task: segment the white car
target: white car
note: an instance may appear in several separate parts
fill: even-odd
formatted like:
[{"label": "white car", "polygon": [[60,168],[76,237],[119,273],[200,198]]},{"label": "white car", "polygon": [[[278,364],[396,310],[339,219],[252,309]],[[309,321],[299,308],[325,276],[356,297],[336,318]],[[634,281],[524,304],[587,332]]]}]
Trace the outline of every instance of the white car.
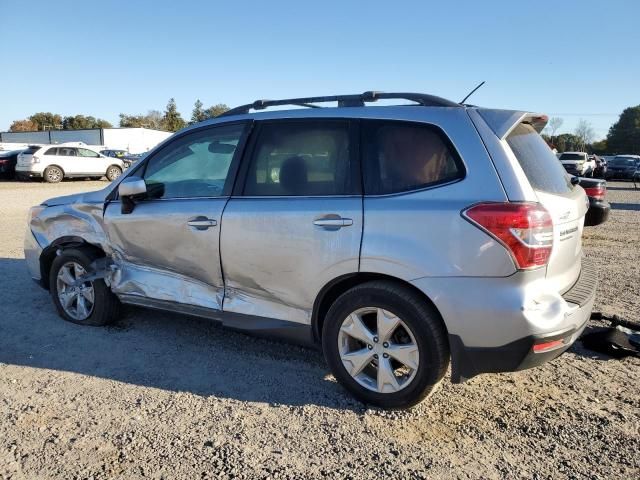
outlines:
[{"label": "white car", "polygon": [[105,175],[108,180],[112,181],[120,176],[124,168],[124,162],[117,158],[107,157],[89,148],[75,144],[43,145],[32,145],[17,157],[16,178],[43,178],[46,182],[53,183],[60,182],[63,178],[80,177],[92,177],[98,179]]},{"label": "white car", "polygon": [[581,177],[592,177],[596,167],[596,163],[595,159],[589,159],[589,155],[584,152],[565,152],[560,154],[559,158],[565,169],[569,174]]}]

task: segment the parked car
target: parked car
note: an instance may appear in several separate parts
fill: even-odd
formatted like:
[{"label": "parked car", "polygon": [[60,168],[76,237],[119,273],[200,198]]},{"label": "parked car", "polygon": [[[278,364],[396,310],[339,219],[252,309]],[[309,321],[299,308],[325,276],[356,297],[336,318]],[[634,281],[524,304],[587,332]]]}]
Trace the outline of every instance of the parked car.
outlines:
[{"label": "parked car", "polygon": [[60,144],[55,146],[49,145],[42,146],[38,145],[31,146],[18,155],[16,174],[17,178],[43,178],[46,182],[55,183],[60,182],[63,178],[78,177],[92,177],[98,179],[105,175],[111,182],[120,176],[124,168],[124,164],[121,159],[106,157],[95,151],[85,147],[75,146],[78,144]]},{"label": "parked car", "polygon": [[574,175],[580,177],[592,177],[593,173],[596,168],[596,164],[595,160],[589,158],[588,154],[584,152],[564,152],[558,157],[567,172],[571,175]]},{"label": "parked car", "polygon": [[14,178],[15,174],[15,169],[17,162],[17,157],[24,150],[12,150],[10,151],[0,151],[0,175],[4,178],[10,179]]},{"label": "parked car", "polygon": [[605,200],[606,194],[606,181],[601,179],[591,178],[579,178],[578,181],[580,186],[584,189],[589,201],[589,208],[585,217],[585,226],[595,226],[604,223],[608,218],[610,211],[610,204]]},{"label": "parked car", "polygon": [[110,149],[104,149],[106,150],[101,150],[99,153],[105,156],[113,158],[121,158],[125,157],[128,153],[126,150]]},{"label": "parked car", "polygon": [[[254,102],[185,129],[155,148],[104,190],[50,199],[31,209],[24,254],[31,276],[49,291],[61,318],[81,325],[105,325],[117,319],[123,303],[206,317],[233,328],[320,346],[335,378],[361,401],[383,407],[404,408],[421,401],[443,377],[451,360],[452,380],[457,383],[483,373],[521,370],[539,365],[560,355],[578,338],[591,314],[598,274],[583,253],[581,235],[588,204],[584,189],[575,187],[540,134],[548,119],[541,114],[474,107],[423,94],[368,92],[364,94]],[[336,100],[339,107],[249,112],[271,106],[319,104]],[[379,99],[414,102],[415,106],[368,105]]]},{"label": "parked car", "polygon": [[631,180],[638,175],[640,168],[640,156],[634,155],[617,155],[609,162],[606,177],[608,179],[626,179]]}]

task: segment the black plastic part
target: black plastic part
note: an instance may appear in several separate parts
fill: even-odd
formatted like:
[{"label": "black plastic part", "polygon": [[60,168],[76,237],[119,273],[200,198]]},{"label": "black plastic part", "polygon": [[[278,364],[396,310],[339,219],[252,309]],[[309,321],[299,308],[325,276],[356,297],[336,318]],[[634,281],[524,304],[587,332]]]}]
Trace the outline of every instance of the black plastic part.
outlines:
[{"label": "black plastic part", "polygon": [[449,344],[452,360],[451,366],[452,370],[451,377],[453,383],[461,383],[483,373],[493,373],[518,371],[538,366],[559,356],[567,350],[572,344],[568,343],[563,347],[546,352],[538,353],[533,353],[533,344],[571,337],[576,332],[575,328],[564,331],[547,336],[528,336],[499,347],[467,347],[458,335],[449,334]]},{"label": "black plastic part", "polygon": [[585,217],[585,226],[596,226],[606,222],[609,216],[610,210],[610,204],[603,200],[598,200],[592,197],[588,197],[589,201],[589,208]]},{"label": "black plastic part", "polygon": [[351,107],[355,106],[360,107],[365,106],[365,103],[374,102],[380,99],[396,99],[409,100],[415,102],[419,105],[437,107],[461,107],[461,105],[452,101],[439,97],[427,94],[417,93],[389,93],[383,92],[370,91],[360,94],[338,95],[329,96],[307,97],[276,100],[257,100],[252,103],[233,108],[219,115],[219,117],[243,114],[247,114],[251,109],[256,110],[262,110],[269,107],[289,105],[296,106],[301,106],[313,108],[320,108],[316,103],[337,102],[339,107]]}]

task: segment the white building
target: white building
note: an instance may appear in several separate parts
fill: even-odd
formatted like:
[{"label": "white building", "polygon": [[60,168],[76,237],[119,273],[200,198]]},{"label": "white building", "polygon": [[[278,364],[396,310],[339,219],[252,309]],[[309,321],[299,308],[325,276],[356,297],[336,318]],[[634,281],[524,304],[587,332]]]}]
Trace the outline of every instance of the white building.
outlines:
[{"label": "white building", "polygon": [[112,149],[125,150],[130,153],[134,154],[146,152],[174,133],[144,128],[97,128],[95,129],[69,130],[52,130],[29,132],[0,132],[0,150],[8,150],[21,148],[33,144],[57,144],[69,142],[80,142],[103,149]]}]

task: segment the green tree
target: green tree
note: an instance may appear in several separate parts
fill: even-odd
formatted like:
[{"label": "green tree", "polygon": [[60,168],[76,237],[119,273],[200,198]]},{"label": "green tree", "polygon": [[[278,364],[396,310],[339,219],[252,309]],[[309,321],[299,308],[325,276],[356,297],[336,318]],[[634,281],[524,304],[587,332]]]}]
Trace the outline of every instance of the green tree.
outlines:
[{"label": "green tree", "polygon": [[137,128],[141,127],[155,129],[163,129],[163,117],[162,113],[156,110],[151,110],[145,115],[130,115],[122,113],[119,115],[120,119],[119,123],[120,127]]},{"label": "green tree", "polygon": [[212,118],[216,117],[229,110],[229,107],[225,104],[217,104],[215,105],[210,107],[205,110],[205,118]]},{"label": "green tree", "polygon": [[58,114],[54,114],[50,112],[41,112],[33,114],[28,119],[37,126],[36,130],[55,129],[61,128],[62,124],[62,117]]},{"label": "green tree", "polygon": [[36,124],[32,121],[28,119],[21,120],[17,120],[12,123],[9,129],[9,131],[13,132],[17,132],[34,131],[38,129]]},{"label": "green tree", "polygon": [[97,119],[92,116],[76,115],[74,116],[70,116],[64,117],[62,124],[65,130],[85,129],[100,128],[110,128],[113,126],[105,120]]},{"label": "green tree", "polygon": [[555,144],[558,152],[572,151],[579,150],[582,142],[580,138],[573,134],[569,133],[563,133],[555,137]]},{"label": "green tree", "polygon": [[593,154],[598,155],[603,155],[608,153],[609,151],[608,145],[606,139],[592,143],[590,146],[590,150]]},{"label": "green tree", "polygon": [[640,105],[632,107],[627,107],[620,116],[617,122],[610,127],[607,137],[607,145],[610,153],[629,154],[640,154]]},{"label": "green tree", "polygon": [[163,120],[163,125],[166,130],[174,132],[184,128],[185,122],[181,115],[177,110],[176,102],[174,98],[170,98],[168,102],[164,113]]},{"label": "green tree", "polygon": [[203,104],[198,98],[194,104],[190,123],[193,124],[203,121],[207,118],[205,111],[203,109]]}]

